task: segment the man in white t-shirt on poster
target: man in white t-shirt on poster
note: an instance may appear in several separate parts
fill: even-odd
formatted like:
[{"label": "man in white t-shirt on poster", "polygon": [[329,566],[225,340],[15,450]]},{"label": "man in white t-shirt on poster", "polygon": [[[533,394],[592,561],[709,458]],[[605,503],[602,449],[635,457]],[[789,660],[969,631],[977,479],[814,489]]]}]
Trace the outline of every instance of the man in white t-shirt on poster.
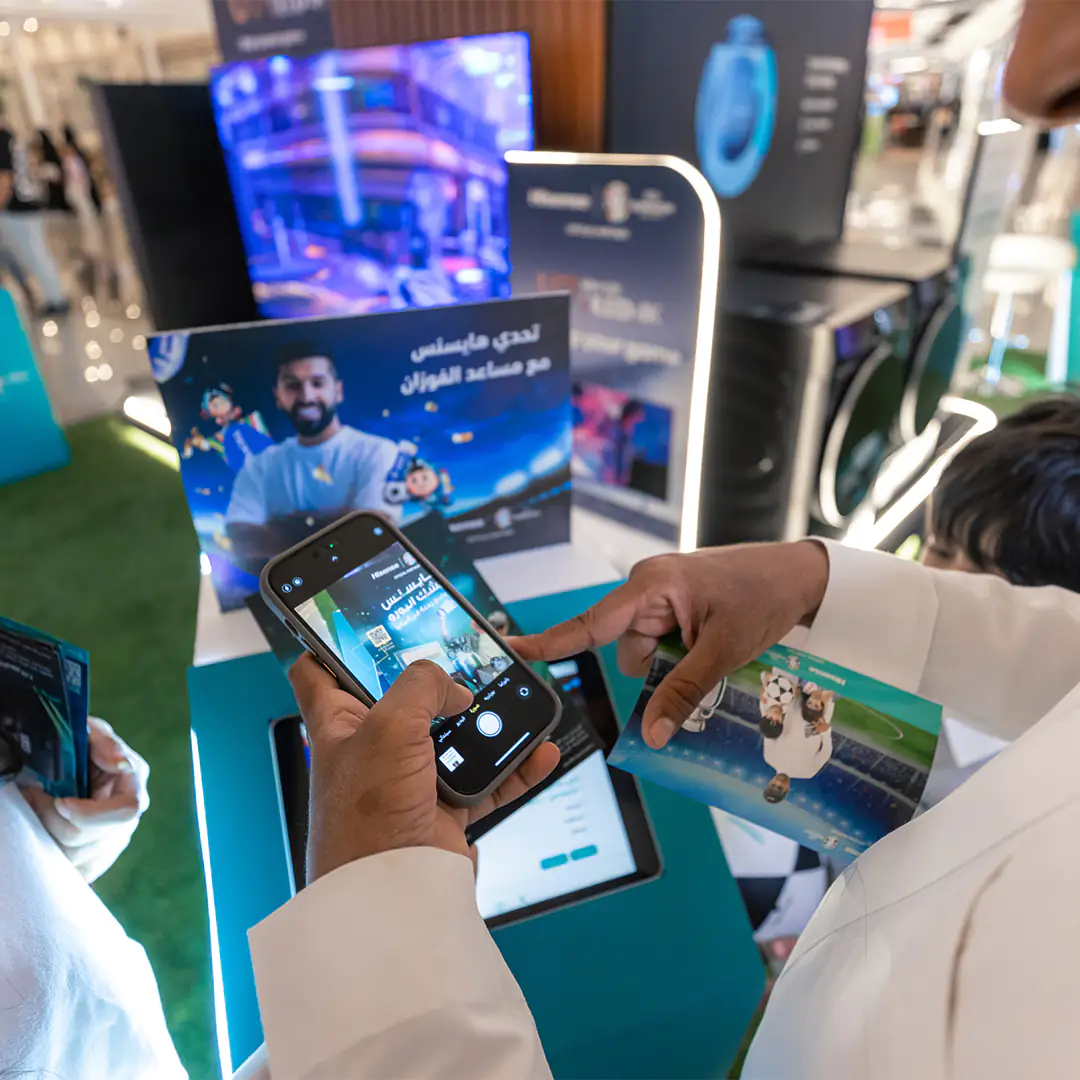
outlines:
[{"label": "man in white t-shirt on poster", "polygon": [[249,458],[236,477],[225,517],[236,562],[256,574],[266,560],[348,512],[367,508],[400,519],[400,507],[387,503],[384,493],[387,476],[397,459],[397,446],[393,441],[344,425],[336,412],[343,399],[343,387],[331,354],[313,342],[297,342],[279,357],[274,394],[278,408],[287,414],[297,434]]}]

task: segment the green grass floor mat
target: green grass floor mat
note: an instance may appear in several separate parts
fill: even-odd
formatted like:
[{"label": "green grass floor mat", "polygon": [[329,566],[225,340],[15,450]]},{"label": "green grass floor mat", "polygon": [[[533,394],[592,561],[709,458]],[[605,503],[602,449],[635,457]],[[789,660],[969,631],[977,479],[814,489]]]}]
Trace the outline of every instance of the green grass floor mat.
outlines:
[{"label": "green grass floor mat", "polygon": [[[968,392],[963,396],[990,407],[1001,420],[1011,415],[1038,398],[1051,394],[1066,392],[1079,393],[1080,387],[1073,385],[1062,387],[1053,385],[1046,378],[1046,354],[1011,348],[1006,350],[1002,366],[1002,383],[1013,388],[1014,392],[990,394],[977,389]],[[986,364],[986,357],[978,357],[971,366],[974,371],[980,369]]]},{"label": "green grass floor mat", "polygon": [[151,805],[128,850],[94,888],[131,935],[144,945],[158,978],[168,1024],[192,1080],[219,1075],[213,1045],[207,915],[194,809],[185,672],[192,658],[199,581],[197,544],[171,449],[115,419],[90,421],[67,430],[73,458],[68,467],[0,489],[0,613],[86,647],[91,652],[91,707],[149,761]]}]

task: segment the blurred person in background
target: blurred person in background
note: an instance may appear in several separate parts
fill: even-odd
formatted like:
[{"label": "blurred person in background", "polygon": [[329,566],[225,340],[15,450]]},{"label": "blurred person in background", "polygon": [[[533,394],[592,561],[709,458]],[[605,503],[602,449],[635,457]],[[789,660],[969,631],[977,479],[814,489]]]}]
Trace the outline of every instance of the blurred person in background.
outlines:
[{"label": "blurred person in background", "polygon": [[941,569],[995,574],[1016,585],[1033,586],[1055,585],[1080,594],[1080,397],[1070,394],[1034,402],[999,422],[993,430],[969,443],[949,463],[936,487],[927,512],[927,535],[922,558],[924,565]]},{"label": "blurred person in background", "polygon": [[29,283],[21,267],[10,251],[0,242],[0,287],[6,287],[10,284],[14,284],[20,291],[28,305],[33,306],[33,293]]},{"label": "blurred person in background", "polygon": [[83,265],[84,283],[89,293],[94,295],[107,286],[108,273],[101,215],[101,198],[89,166],[89,160],[78,144],[74,130],[70,125],[65,125],[61,155],[65,193],[78,225],[78,249]]},{"label": "blurred person in background", "polygon": [[68,151],[75,153],[80,159],[85,169],[88,181],[90,198],[95,212],[101,213],[103,206],[103,198],[95,174],[94,163],[79,141],[75,127],[69,123],[65,123],[62,129],[63,139],[62,153]]},{"label": "blurred person in background", "polygon": [[34,173],[33,161],[27,143],[11,130],[0,108],[0,247],[6,248],[25,270],[35,277],[42,296],[42,304],[38,314],[44,316],[65,315],[71,307],[63,290],[61,278],[46,237],[45,212],[41,187]]},{"label": "blurred person in background", "polygon": [[69,215],[73,212],[66,196],[62,165],[61,153],[48,130],[43,128],[38,130],[35,151],[38,178],[41,185],[41,195],[45,212]]}]

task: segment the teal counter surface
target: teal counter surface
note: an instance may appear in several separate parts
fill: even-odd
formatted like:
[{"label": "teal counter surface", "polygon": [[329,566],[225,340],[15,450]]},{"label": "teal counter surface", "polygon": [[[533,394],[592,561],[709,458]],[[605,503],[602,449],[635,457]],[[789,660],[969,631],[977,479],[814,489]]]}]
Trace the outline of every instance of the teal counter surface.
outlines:
[{"label": "teal counter surface", "polygon": [[[765,976],[738,891],[726,865],[708,809],[646,782],[642,787],[664,862],[660,879],[495,931],[495,939],[532,1008],[554,1075],[567,1078],[724,1077],[762,994]],[[270,653],[232,661],[191,669],[188,677],[201,831],[210,903],[218,1041],[224,1067],[235,1067],[257,1048],[262,1038],[246,931],[290,897],[289,874],[269,734],[270,720],[297,712],[290,686]],[[529,631],[580,612],[607,590],[601,587],[533,599],[509,607],[517,622]],[[640,684],[616,673],[613,648],[601,652],[620,718],[629,717]]]}]

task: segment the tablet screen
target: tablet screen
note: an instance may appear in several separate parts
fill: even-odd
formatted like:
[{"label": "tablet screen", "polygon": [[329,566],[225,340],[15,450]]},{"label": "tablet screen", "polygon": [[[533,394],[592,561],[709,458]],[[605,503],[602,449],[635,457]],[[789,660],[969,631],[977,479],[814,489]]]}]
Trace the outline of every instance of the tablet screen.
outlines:
[{"label": "tablet screen", "polygon": [[477,894],[479,910],[486,920],[635,874],[638,869],[602,750],[598,750],[476,842],[479,855]]}]

